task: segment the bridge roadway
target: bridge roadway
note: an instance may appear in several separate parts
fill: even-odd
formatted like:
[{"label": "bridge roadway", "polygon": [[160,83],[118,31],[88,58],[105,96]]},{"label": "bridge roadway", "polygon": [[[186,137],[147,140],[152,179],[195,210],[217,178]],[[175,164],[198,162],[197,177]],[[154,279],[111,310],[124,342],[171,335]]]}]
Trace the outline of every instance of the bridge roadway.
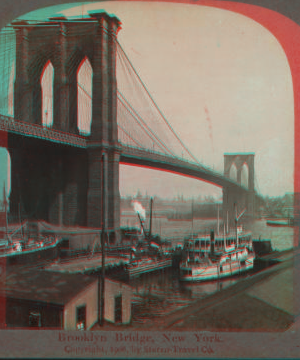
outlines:
[{"label": "bridge roadway", "polygon": [[205,181],[220,187],[230,187],[247,192],[247,189],[230,179],[225,177],[221,174],[199,164],[155,152],[122,145],[120,162],[132,165],[137,165],[171,172]]},{"label": "bridge roadway", "polygon": [[[143,166],[171,172],[205,181],[220,187],[230,187],[234,190],[247,192],[246,188],[216,172],[199,164],[152,151],[131,147],[120,144],[116,147],[120,154],[120,162],[125,164]],[[47,128],[40,125],[23,122],[0,114],[0,131],[39,139],[74,147],[86,149],[90,147],[94,147],[99,144],[91,142],[84,136],[64,132],[51,128]]]}]

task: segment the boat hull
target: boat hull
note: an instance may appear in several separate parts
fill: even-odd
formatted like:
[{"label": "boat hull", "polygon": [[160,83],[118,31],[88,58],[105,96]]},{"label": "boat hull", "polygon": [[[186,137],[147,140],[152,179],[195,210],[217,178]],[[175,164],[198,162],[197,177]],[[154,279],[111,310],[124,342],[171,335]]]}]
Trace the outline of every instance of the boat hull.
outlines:
[{"label": "boat hull", "polygon": [[183,267],[180,268],[180,280],[185,282],[206,281],[216,280],[240,274],[253,269],[254,263],[254,255],[252,255],[243,261],[237,260],[232,261],[221,264],[212,264],[205,266],[192,266],[188,268],[191,269],[192,274],[187,273],[189,270],[187,270]]},{"label": "boat hull", "polygon": [[34,265],[40,262],[53,260],[57,258],[59,254],[59,248],[60,240],[56,240],[51,242],[47,242],[41,246],[41,244],[35,243],[26,247],[23,249],[18,251],[9,249],[1,249],[0,254],[0,259],[5,259],[6,267],[18,265]]},{"label": "boat hull", "polygon": [[294,222],[291,220],[283,220],[279,221],[273,220],[275,221],[269,220],[265,223],[269,226],[276,227],[292,227],[294,226]]},{"label": "boat hull", "polygon": [[253,245],[253,249],[256,255],[260,255],[258,256],[269,254],[273,252],[271,240],[253,240],[252,243]]},{"label": "boat hull", "polygon": [[14,254],[9,256],[4,256],[6,260],[6,265],[8,266],[19,265],[30,265],[28,264],[34,265],[39,262],[42,261],[49,260],[53,260],[57,258],[58,256],[58,248],[56,247],[48,247],[50,248],[46,248],[39,250],[28,252],[22,252],[18,254]]}]

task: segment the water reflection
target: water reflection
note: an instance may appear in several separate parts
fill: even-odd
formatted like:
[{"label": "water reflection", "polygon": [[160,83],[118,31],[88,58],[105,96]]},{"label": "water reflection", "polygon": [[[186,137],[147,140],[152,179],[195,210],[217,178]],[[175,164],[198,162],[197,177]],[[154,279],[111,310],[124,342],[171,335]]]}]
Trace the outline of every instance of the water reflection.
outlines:
[{"label": "water reflection", "polygon": [[164,315],[168,315],[174,311],[188,305],[193,301],[214,293],[223,289],[235,283],[238,279],[228,279],[217,281],[187,284],[179,281],[178,270],[168,269],[160,272],[149,274],[143,274],[140,278],[131,280],[129,284],[134,288],[134,294],[132,304],[132,312],[133,316],[132,320],[132,324],[163,323],[164,319]]},{"label": "water reflection", "polygon": [[[251,230],[253,239],[259,239],[260,236],[263,239],[271,239],[273,248],[280,251],[292,248],[294,243],[294,227],[274,227],[266,225],[266,220],[255,220],[252,224],[245,225],[246,229]],[[190,234],[192,229],[191,221],[170,221],[166,218],[161,217],[158,219],[154,215],[152,227],[154,234],[161,234],[161,238],[170,238],[174,247],[178,242],[182,242],[184,238]],[[211,229],[217,229],[217,219],[194,219],[193,224],[194,233],[206,231],[208,235]],[[132,217],[125,216],[121,216],[121,226],[134,225],[139,226],[138,224],[132,221]]]},{"label": "water reflection", "polygon": [[[238,281],[242,278],[250,275],[246,274],[233,278],[210,282],[186,284],[179,281],[178,271],[172,269],[156,272],[158,273],[145,274],[137,279],[130,280],[129,284],[134,288],[134,295],[132,303],[132,325],[145,324],[163,324],[164,320],[164,316],[192,303],[193,301],[222,290],[230,286]],[[254,238],[271,239],[272,243],[273,249],[282,250],[293,248],[293,239],[294,229],[286,227],[280,228],[275,228],[267,226],[264,220],[253,222],[251,230]],[[183,241],[183,238],[189,234],[191,230],[191,226],[189,222],[184,221],[176,222],[171,222],[166,219],[160,219],[161,225],[161,233],[162,237],[173,238],[173,245]],[[194,227],[195,231],[200,231],[204,228],[213,228],[216,224],[216,220],[200,220],[198,219],[194,221]],[[126,224],[126,218],[121,221]],[[155,232],[155,220],[154,222],[154,234]]]}]

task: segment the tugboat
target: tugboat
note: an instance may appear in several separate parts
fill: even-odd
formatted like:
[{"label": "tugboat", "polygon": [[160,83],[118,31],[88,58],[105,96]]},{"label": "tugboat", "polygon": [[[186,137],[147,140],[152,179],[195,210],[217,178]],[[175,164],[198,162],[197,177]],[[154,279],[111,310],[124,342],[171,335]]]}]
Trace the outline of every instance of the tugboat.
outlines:
[{"label": "tugboat", "polygon": [[128,276],[130,278],[136,277],[142,274],[160,270],[172,266],[172,257],[169,252],[164,250],[165,246],[169,244],[161,240],[159,236],[152,235],[152,210],[153,200],[151,197],[150,204],[150,221],[149,232],[146,232],[143,221],[138,212],[138,216],[140,221],[142,232],[144,235],[144,239],[137,243],[136,247],[132,247],[131,256],[130,262],[127,264],[125,269]]},{"label": "tugboat", "polygon": [[239,220],[245,211],[235,218],[236,227],[235,232],[225,233],[225,223],[224,226],[224,235],[215,237],[214,231],[211,231],[210,235],[198,236],[200,237],[185,240],[184,247],[185,254],[183,259],[180,264],[180,280],[187,282],[214,280],[232,276],[249,270],[253,268],[255,255],[252,248],[251,232],[243,231],[242,227],[237,226]]}]

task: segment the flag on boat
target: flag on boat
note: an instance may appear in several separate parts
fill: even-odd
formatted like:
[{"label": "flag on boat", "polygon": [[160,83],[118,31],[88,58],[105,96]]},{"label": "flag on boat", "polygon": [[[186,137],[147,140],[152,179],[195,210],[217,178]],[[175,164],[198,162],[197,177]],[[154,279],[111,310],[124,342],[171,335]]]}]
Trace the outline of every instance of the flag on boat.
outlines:
[{"label": "flag on boat", "polygon": [[150,246],[157,248],[161,247],[160,246],[154,242],[152,241],[150,244]]}]

